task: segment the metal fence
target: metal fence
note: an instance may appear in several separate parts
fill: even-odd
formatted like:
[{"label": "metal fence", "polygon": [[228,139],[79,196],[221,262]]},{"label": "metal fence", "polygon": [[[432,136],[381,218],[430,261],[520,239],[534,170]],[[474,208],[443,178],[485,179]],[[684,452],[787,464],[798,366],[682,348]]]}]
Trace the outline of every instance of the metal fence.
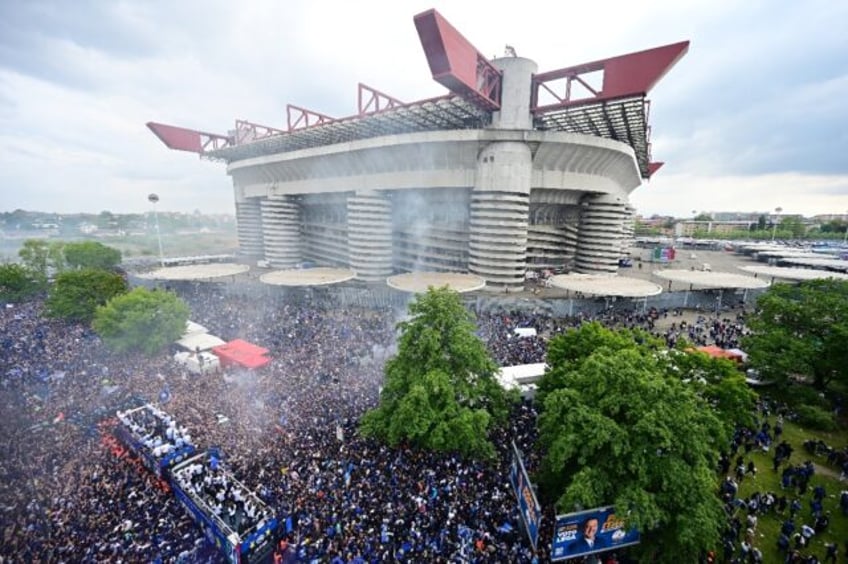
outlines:
[{"label": "metal fence", "polygon": [[[688,309],[707,312],[726,311],[742,305],[752,306],[765,289],[753,290],[702,290],[667,292],[645,298],[622,298],[608,297],[578,298],[529,296],[478,293],[462,296],[463,303],[476,312],[521,311],[544,313],[554,317],[566,317],[579,314],[592,315],[610,311],[646,311],[652,308],[659,310]],[[273,302],[282,301],[314,307],[337,308],[355,307],[375,309],[394,309],[405,313],[413,295],[386,287],[345,285],[308,287],[288,287],[267,285],[253,279],[240,279],[224,282],[208,282],[156,281],[130,276],[130,285],[173,289],[179,294],[202,292],[213,288],[223,294]]]}]

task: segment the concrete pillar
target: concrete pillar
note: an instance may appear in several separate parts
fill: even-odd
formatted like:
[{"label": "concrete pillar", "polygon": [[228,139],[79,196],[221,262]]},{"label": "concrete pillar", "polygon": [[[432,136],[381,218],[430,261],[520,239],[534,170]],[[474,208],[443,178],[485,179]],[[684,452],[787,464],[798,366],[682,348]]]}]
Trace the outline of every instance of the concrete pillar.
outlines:
[{"label": "concrete pillar", "polygon": [[478,157],[475,185],[471,195],[469,253],[469,271],[484,278],[488,288],[494,291],[523,291],[526,269],[526,252],[529,215],[529,200],[532,166],[532,154],[527,144],[516,142],[498,142],[487,146]]},{"label": "concrete pillar", "polygon": [[491,127],[498,129],[509,129],[532,130],[534,126],[530,112],[531,86],[532,75],[537,72],[537,65],[534,61],[519,57],[506,57],[493,60],[492,65],[503,72],[501,94],[501,107],[499,111],[493,113]]},{"label": "concrete pillar", "polygon": [[[485,147],[478,157],[474,188],[472,192],[470,210],[469,271],[484,278],[489,290],[523,291],[527,264],[527,247],[529,216],[529,201],[532,167],[532,154],[528,145],[520,142],[496,142]],[[506,57],[492,61],[493,66],[502,71],[501,109],[493,114],[491,128],[532,130],[532,117],[530,113],[531,79],[537,68],[535,61],[517,57]]]},{"label": "concrete pillar", "polygon": [[616,274],[618,267],[618,261],[621,255],[624,222],[627,214],[625,197],[605,194],[586,197],[582,203],[576,260],[576,271],[585,274]]},{"label": "concrete pillar", "polygon": [[623,222],[622,231],[621,257],[629,257],[631,254],[631,250],[635,243],[635,220],[636,208],[629,204],[625,205],[626,214]]},{"label": "concrete pillar", "polygon": [[264,255],[264,250],[262,230],[262,225],[261,206],[259,198],[248,198],[236,202],[236,210],[237,232],[239,243],[239,254],[248,258],[258,260],[262,259]]},{"label": "concrete pillar", "polygon": [[392,274],[392,229],[391,202],[384,196],[374,191],[361,191],[349,197],[347,201],[348,236],[350,268],[357,272],[357,278],[369,282],[382,282]]},{"label": "concrete pillar", "polygon": [[301,247],[300,206],[291,196],[281,195],[267,197],[262,203],[262,219],[265,260],[273,267],[286,269],[295,267],[302,262]]}]

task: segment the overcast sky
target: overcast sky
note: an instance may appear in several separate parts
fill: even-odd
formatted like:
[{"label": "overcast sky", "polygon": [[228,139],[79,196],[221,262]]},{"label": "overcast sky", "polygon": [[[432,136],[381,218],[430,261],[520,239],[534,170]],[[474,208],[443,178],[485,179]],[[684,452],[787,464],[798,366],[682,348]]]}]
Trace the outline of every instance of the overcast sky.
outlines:
[{"label": "overcast sky", "polygon": [[739,1],[507,2],[252,0],[237,2],[218,0],[54,1],[0,0],[0,210],[22,209],[61,212],[141,212],[149,210],[148,193],[160,195],[160,210],[233,213],[232,187],[224,165],[166,149],[143,125],[150,120],[225,134],[238,118],[283,128],[287,102],[340,118],[355,113],[358,81],[409,102],[446,92],[432,80],[413,22],[414,15],[434,6],[484,54],[501,56],[507,44],[538,63],[540,72],[683,40],[692,41],[688,55],[650,92],[654,160],[666,161],[665,167],[630,197],[640,213],[688,216],[694,211],[768,211],[780,206],[788,214],[848,213],[848,2],[827,0],[800,2]]}]

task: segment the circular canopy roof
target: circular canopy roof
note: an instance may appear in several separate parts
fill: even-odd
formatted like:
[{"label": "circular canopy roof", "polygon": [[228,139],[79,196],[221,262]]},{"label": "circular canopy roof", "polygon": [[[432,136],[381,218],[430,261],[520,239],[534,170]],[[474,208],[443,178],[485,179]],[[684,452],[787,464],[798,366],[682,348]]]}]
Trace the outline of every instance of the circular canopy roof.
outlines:
[{"label": "circular canopy roof", "polygon": [[610,275],[563,274],[554,276],[548,279],[552,286],[572,291],[599,296],[635,297],[644,297],[656,295],[662,293],[662,287],[652,282],[641,279]]},{"label": "circular canopy roof", "polygon": [[825,270],[815,269],[784,267],[757,265],[751,265],[749,266],[740,266],[741,269],[755,274],[760,275],[788,280],[799,281],[829,278],[844,280],[848,279],[848,275]]},{"label": "circular canopy roof", "polygon": [[684,283],[708,288],[721,289],[739,288],[742,289],[755,289],[767,287],[769,285],[766,281],[749,276],[723,272],[716,272],[676,269],[669,269],[667,270],[659,270],[652,272],[656,276],[671,281]]},{"label": "circular canopy roof", "polygon": [[281,286],[311,286],[335,284],[347,281],[355,278],[356,274],[353,270],[336,268],[316,267],[316,268],[284,270],[275,271],[264,274],[260,276],[260,281],[266,284]]},{"label": "circular canopy roof", "polygon": [[232,263],[214,263],[210,264],[187,265],[161,268],[138,276],[146,279],[169,280],[179,280],[183,281],[212,279],[227,276],[232,276],[249,271],[249,266]]},{"label": "circular canopy roof", "polygon": [[406,292],[425,293],[430,286],[438,288],[446,286],[459,293],[471,292],[485,287],[485,280],[478,276],[470,274],[443,272],[414,272],[392,276],[386,279],[389,287]]}]

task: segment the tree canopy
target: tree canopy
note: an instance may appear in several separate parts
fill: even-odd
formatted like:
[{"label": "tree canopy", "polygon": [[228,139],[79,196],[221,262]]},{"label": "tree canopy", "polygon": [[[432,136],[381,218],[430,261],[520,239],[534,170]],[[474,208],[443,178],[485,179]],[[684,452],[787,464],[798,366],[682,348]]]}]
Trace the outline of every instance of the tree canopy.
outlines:
[{"label": "tree canopy", "polygon": [[848,281],[826,279],[803,282],[796,285],[786,284],[776,284],[758,298],[756,311],[746,320],[752,333],[743,340],[743,346],[750,356],[750,363],[759,370],[764,379],[785,383],[791,376],[801,376],[810,378],[817,389],[824,390],[835,378],[845,383],[848,372]]},{"label": "tree canopy", "polygon": [[114,297],[103,306],[97,308],[93,324],[95,330],[111,348],[119,352],[139,351],[149,355],[157,354],[166,346],[181,337],[184,332],[189,315],[189,307],[172,292],[138,287],[127,293]]},{"label": "tree canopy", "polygon": [[473,316],[463,305],[457,293],[445,287],[439,289],[431,288],[424,294],[419,294],[409,306],[410,319],[397,324],[400,331],[398,354],[388,361],[385,368],[385,381],[378,407],[365,414],[361,426],[363,434],[380,439],[393,446],[405,442],[428,450],[461,453],[467,455],[492,456],[494,449],[487,436],[492,426],[504,422],[508,414],[510,401],[517,397],[504,391],[495,378],[498,367],[475,332]]},{"label": "tree canopy", "polygon": [[127,292],[127,284],[121,275],[109,271],[91,268],[87,269],[66,271],[59,274],[49,292],[46,303],[47,311],[50,316],[63,318],[70,320],[88,322],[93,319],[97,307],[105,304],[114,297]]},{"label": "tree canopy", "polygon": [[555,501],[559,511],[566,512],[613,504],[618,515],[625,515],[628,525],[640,529],[644,542],[636,549],[654,561],[678,562],[681,554],[696,554],[717,545],[726,518],[716,494],[715,466],[720,450],[728,444],[733,423],[723,420],[720,409],[732,414],[752,407],[754,398],[746,388],[737,389],[742,376],[728,364],[716,364],[702,354],[666,350],[660,342],[639,331],[612,331],[592,322],[549,341],[548,370],[540,383],[539,443],[545,453],[539,476],[544,495]]},{"label": "tree canopy", "polygon": [[61,241],[48,241],[44,239],[26,239],[18,252],[22,264],[34,274],[36,278],[42,285],[46,285],[50,274],[54,272],[61,272],[66,266],[63,250],[65,243]]},{"label": "tree canopy", "polygon": [[69,242],[64,245],[64,257],[69,267],[76,268],[97,268],[105,270],[113,270],[121,261],[121,254],[119,250],[113,248],[94,241],[82,241],[78,242]]},{"label": "tree canopy", "polygon": [[0,264],[0,302],[7,302],[11,303],[23,301],[39,292],[42,286],[36,274],[29,269],[19,264]]}]

